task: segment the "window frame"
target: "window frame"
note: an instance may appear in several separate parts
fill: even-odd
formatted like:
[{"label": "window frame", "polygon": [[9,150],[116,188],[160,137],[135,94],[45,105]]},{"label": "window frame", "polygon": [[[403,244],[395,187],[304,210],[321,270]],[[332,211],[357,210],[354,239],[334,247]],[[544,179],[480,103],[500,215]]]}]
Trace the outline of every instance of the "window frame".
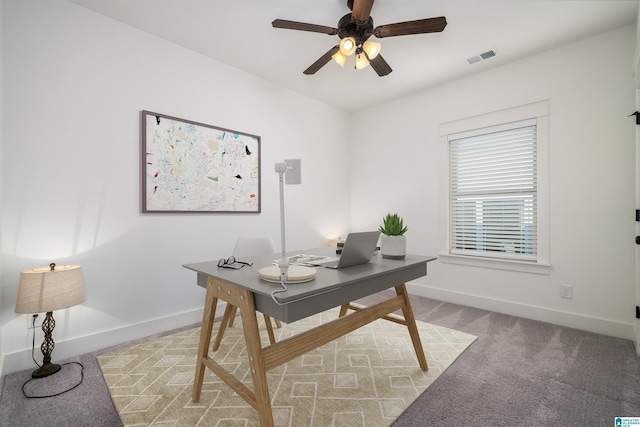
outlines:
[{"label": "window frame", "polygon": [[[549,121],[548,114],[549,110],[548,99],[537,102],[452,121],[441,123],[439,131],[443,158],[442,178],[441,217],[440,253],[439,258],[441,262],[456,264],[541,274],[550,274],[549,242]],[[482,133],[483,129],[492,128],[519,121],[535,120],[537,137],[537,254],[536,261],[510,259],[473,255],[451,254],[450,248],[449,173],[449,136],[454,134],[473,133]]]}]

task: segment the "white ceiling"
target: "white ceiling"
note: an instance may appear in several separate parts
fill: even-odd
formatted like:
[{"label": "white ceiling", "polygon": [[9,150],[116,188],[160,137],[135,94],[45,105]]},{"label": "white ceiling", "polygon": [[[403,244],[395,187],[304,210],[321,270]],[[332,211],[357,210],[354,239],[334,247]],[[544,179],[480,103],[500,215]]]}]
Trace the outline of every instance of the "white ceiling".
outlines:
[{"label": "white ceiling", "polygon": [[[350,11],[345,0],[70,0],[75,3],[196,52],[346,111],[354,111],[432,86],[532,55],[551,48],[636,22],[639,0],[376,0],[371,11],[375,26],[417,19],[445,16],[448,24],[442,33],[390,37],[378,40],[382,45],[381,53],[394,71],[386,77],[380,77],[370,68],[354,70],[352,56],[343,69],[332,60],[313,76],[303,75],[304,70],[339,41],[339,37],[316,33],[272,28],[271,22],[277,18],[336,27],[339,19]],[[492,49],[498,53],[495,57],[473,64],[468,63],[466,59]]]}]

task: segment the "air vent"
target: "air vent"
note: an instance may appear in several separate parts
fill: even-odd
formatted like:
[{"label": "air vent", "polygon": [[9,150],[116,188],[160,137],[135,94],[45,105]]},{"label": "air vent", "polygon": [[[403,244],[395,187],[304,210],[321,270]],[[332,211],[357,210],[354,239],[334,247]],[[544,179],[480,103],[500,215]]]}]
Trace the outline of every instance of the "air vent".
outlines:
[{"label": "air vent", "polygon": [[468,63],[471,64],[485,60],[490,58],[496,56],[496,51],[494,50],[490,50],[479,55],[471,57],[467,59]]},{"label": "air vent", "polygon": [[496,55],[495,51],[493,50],[491,50],[481,54],[480,56],[485,60],[492,57]]}]

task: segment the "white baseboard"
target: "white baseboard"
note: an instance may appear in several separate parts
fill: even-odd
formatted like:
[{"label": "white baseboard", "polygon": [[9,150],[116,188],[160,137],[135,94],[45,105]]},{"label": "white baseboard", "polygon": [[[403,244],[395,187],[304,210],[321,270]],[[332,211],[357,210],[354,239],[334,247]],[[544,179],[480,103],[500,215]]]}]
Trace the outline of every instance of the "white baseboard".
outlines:
[{"label": "white baseboard", "polygon": [[3,389],[5,376],[5,357],[4,355],[0,355],[0,393]]},{"label": "white baseboard", "polygon": [[[635,342],[635,325],[604,319],[501,300],[456,292],[444,289],[408,283],[407,290],[411,294],[438,300],[487,310],[550,323],[630,340]],[[54,360],[62,360],[161,332],[201,322],[203,309],[201,308],[168,316],[97,333],[55,343]],[[31,358],[31,348],[0,356],[0,391],[6,374],[28,369],[37,369]],[[224,303],[220,302],[216,311],[221,313]],[[640,357],[640,345],[636,343],[636,348]]]},{"label": "white baseboard", "polygon": [[[189,311],[125,326],[55,343],[55,348],[52,354],[53,362],[66,359],[122,343],[128,341],[146,337],[158,333],[202,322],[203,308]],[[37,369],[31,357],[31,348],[20,351],[3,355],[0,359],[3,363],[3,368],[7,374],[27,369]],[[224,307],[224,302],[219,302],[216,312],[223,312],[219,310]],[[35,358],[43,358],[38,347]]]},{"label": "white baseboard", "polygon": [[634,325],[606,319],[566,312],[508,301],[467,294],[429,286],[407,283],[407,290],[411,294],[451,303],[463,305],[544,322],[630,340],[635,342],[635,330]]}]

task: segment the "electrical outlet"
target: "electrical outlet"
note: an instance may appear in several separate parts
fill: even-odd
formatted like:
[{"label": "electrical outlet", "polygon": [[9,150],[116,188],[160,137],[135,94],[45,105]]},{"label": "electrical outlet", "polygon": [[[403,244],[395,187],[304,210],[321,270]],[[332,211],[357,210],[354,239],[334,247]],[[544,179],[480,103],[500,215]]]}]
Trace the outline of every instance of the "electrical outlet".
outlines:
[{"label": "electrical outlet", "polygon": [[36,313],[32,314],[28,314],[27,317],[27,329],[41,328],[42,324],[42,316]]},{"label": "electrical outlet", "polygon": [[560,287],[560,297],[563,298],[568,299],[572,299],[573,290],[573,286],[572,285],[562,284]]}]

